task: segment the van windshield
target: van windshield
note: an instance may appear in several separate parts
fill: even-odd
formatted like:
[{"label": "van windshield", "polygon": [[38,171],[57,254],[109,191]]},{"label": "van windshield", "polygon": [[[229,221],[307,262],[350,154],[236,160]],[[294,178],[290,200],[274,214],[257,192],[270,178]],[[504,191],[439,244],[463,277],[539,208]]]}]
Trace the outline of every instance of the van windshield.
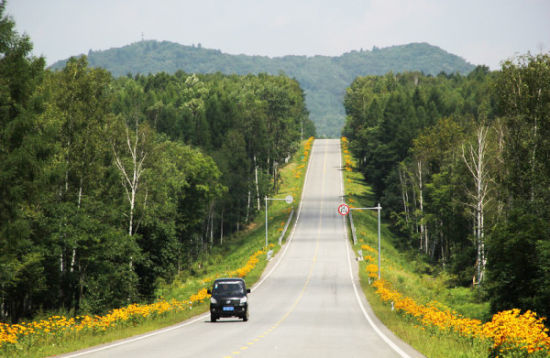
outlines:
[{"label": "van windshield", "polygon": [[213,293],[213,294],[220,295],[240,295],[244,294],[244,290],[243,286],[241,282],[233,281],[229,281],[225,282],[218,282],[214,284]]}]

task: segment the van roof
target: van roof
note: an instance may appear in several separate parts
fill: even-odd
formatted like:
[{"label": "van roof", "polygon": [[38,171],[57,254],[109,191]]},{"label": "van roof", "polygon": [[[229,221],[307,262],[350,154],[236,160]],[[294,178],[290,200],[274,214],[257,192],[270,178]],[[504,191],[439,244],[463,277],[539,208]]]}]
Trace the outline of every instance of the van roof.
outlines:
[{"label": "van roof", "polygon": [[214,281],[215,282],[226,282],[231,281],[245,282],[242,278],[219,278]]}]

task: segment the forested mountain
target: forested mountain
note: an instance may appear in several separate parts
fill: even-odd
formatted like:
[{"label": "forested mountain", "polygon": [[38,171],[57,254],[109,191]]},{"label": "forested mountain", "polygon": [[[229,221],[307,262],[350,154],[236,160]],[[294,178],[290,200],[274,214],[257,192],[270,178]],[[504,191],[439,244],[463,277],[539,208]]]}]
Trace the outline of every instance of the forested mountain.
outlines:
[{"label": "forested mountain", "polygon": [[225,236],[249,223],[260,208],[258,199],[277,190],[279,166],[296,150],[303,136],[311,135],[314,129],[306,111],[303,92],[296,80],[280,75],[236,75],[175,73],[113,77],[104,69],[89,67],[85,56],[70,59],[61,70],[45,70],[45,60],[30,56],[32,45],[29,38],[15,33],[13,20],[4,15],[5,2],[0,3],[0,320],[16,322],[41,310],[65,311],[73,314],[102,312],[111,308],[152,298],[159,280],[170,282],[177,274],[206,259],[213,246],[222,245]]},{"label": "forested mountain", "polygon": [[[450,54],[439,48],[425,43],[415,43],[406,45],[349,52],[338,57],[318,56],[289,56],[273,58],[261,56],[233,55],[225,54],[218,50],[205,49],[200,46],[186,46],[171,42],[141,41],[127,46],[101,51],[88,51],[89,66],[105,68],[115,76],[140,73],[145,74],[161,72],[173,73],[180,70],[190,73],[211,73],[220,72],[228,74],[268,73],[275,74],[282,72],[291,77],[296,78],[306,93],[306,103],[317,129],[318,136],[337,137],[344,124],[344,110],[341,104],[345,89],[356,76],[373,75],[382,75],[388,72],[418,71],[436,76],[439,72],[468,74],[475,67],[457,56]],[[65,61],[60,61],[52,65],[53,69],[63,68]]]},{"label": "forested mountain", "polygon": [[394,229],[403,238],[398,242],[403,248],[422,252],[425,257],[453,276],[456,284],[478,287],[490,301],[493,312],[514,308],[533,310],[543,316],[550,316],[550,209],[550,55],[527,55],[505,63],[500,71],[489,72],[487,68],[479,67],[466,76],[456,74],[431,77],[416,72],[394,75],[358,77],[347,90],[345,104],[348,119],[343,133],[350,138],[350,148],[359,160],[358,166],[373,189]]}]

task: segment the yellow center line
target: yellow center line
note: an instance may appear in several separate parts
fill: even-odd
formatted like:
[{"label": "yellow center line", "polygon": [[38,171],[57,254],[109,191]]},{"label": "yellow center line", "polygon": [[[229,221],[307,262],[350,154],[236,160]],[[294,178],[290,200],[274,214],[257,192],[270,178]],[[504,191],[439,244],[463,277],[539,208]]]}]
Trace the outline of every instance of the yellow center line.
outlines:
[{"label": "yellow center line", "polygon": [[[323,199],[321,202],[319,212],[319,219],[318,232],[316,238],[316,243],[314,253],[308,274],[305,281],[304,285],[301,290],[299,295],[296,299],[293,304],[288,311],[284,314],[282,318],[278,321],[270,328],[257,337],[254,341],[258,341],[264,338],[268,335],[281,324],[286,320],[295,309],[303,297],[312,277],[313,272],[315,265],[317,261],[317,257],[319,249],[319,239],[321,234],[321,230],[323,219],[322,213],[324,204]],[[327,152],[325,149],[323,160],[323,171],[321,189],[321,193],[324,193],[326,172],[326,164]],[[250,347],[244,346],[240,348],[242,352]],[[254,343],[249,342],[248,345],[252,346]]]}]

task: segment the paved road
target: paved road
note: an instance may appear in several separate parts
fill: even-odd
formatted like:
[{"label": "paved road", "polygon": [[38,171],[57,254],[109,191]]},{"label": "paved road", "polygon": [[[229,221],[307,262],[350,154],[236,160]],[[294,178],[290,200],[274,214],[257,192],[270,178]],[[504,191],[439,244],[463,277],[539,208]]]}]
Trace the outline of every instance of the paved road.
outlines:
[{"label": "paved road", "polygon": [[222,319],[216,323],[210,323],[207,314],[164,331],[118,343],[114,346],[107,346],[75,353],[83,357],[320,357],[419,357],[420,355],[395,337],[373,317],[363,295],[358,293],[356,266],[346,236],[344,221],[337,213],[337,207],[342,201],[342,183],[339,140],[315,140],[297,224],[287,244],[266,268],[266,277],[255,286],[249,296],[250,320],[245,323],[240,320]]}]

